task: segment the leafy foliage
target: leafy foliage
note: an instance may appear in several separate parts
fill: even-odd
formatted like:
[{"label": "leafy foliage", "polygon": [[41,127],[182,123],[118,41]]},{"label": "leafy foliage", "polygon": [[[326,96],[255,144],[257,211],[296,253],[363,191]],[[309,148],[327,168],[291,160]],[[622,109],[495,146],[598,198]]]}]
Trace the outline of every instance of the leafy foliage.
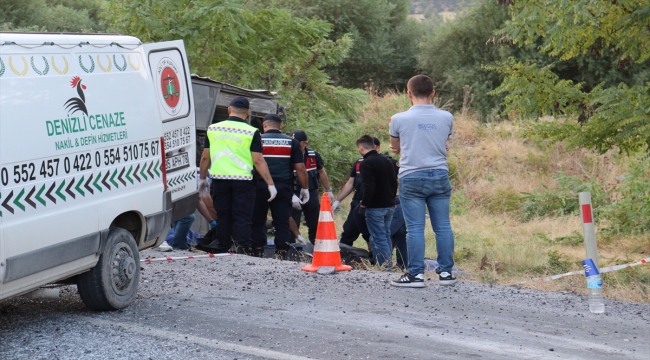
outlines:
[{"label": "leafy foliage", "polygon": [[377,88],[384,89],[402,89],[406,82],[416,71],[416,57],[417,47],[425,28],[415,20],[407,18],[410,5],[410,0],[249,0],[247,4],[261,8],[276,7],[290,10],[297,17],[321,19],[333,25],[330,39],[339,39],[349,34],[354,40],[354,45],[350,51],[349,56],[339,64],[327,66],[327,71],[335,84],[352,88],[364,88],[366,83],[372,81]]},{"label": "leafy foliage", "polygon": [[[650,41],[650,6],[646,1],[624,0],[620,1],[588,0],[565,1],[557,0],[521,0],[511,7],[512,20],[507,22],[501,33],[501,42],[537,46],[541,52],[555,58],[557,70],[575,61],[594,72],[595,78],[588,81],[563,78],[559,71],[553,72],[551,66],[534,61],[526,61],[511,59],[502,63],[498,71],[506,76],[506,80],[492,94],[506,94],[506,110],[529,116],[560,115],[568,119],[578,120],[580,127],[568,121],[556,126],[547,123],[540,125],[540,133],[553,141],[566,140],[572,145],[592,148],[602,153],[616,147],[627,152],[647,148],[650,143]],[[599,65],[599,59],[608,59],[610,66]]]},{"label": "leafy foliage", "polygon": [[537,217],[552,216],[563,216],[577,214],[580,210],[578,198],[578,192],[591,191],[593,208],[596,218],[600,217],[601,210],[608,200],[607,195],[603,188],[603,185],[592,179],[585,182],[581,178],[573,176],[568,176],[560,171],[557,178],[558,188],[551,189],[544,185],[539,190],[529,193],[522,193],[521,204],[522,213],[521,218],[522,221],[530,221]]},{"label": "leafy foliage", "polygon": [[350,135],[344,131],[357,116],[355,109],[365,98],[365,92],[332,86],[328,75],[323,68],[340,64],[348,55],[353,45],[352,37],[346,34],[335,40],[328,39],[333,26],[324,20],[300,18],[285,9],[261,7],[238,0],[160,0],[156,1],[106,0],[106,19],[113,30],[136,36],[146,43],[183,38],[189,60],[191,71],[240,86],[255,88],[264,88],[276,91],[282,96],[281,102],[287,107],[288,119],[285,129],[303,128],[307,131],[311,143],[323,156],[328,171],[341,178],[347,171],[349,156],[345,157],[346,166],[338,165],[345,152],[339,149],[348,140],[339,138]]},{"label": "leafy foliage", "polygon": [[588,52],[602,53],[606,47],[615,49],[622,59],[630,58],[640,63],[650,58],[650,41],[648,25],[650,21],[650,4],[642,0],[620,0],[616,1],[596,0],[576,0],[572,1],[552,0],[517,0],[512,7],[513,18],[503,29],[504,36],[516,43],[531,44],[542,38],[541,50],[564,61]]},{"label": "leafy foliage", "polygon": [[605,231],[609,233],[646,234],[650,231],[650,161],[647,157],[645,160],[637,162],[633,165],[631,170],[625,177],[623,185],[619,188],[620,198],[605,210],[606,217],[610,221],[610,225]]},{"label": "leafy foliage", "polygon": [[500,63],[496,66],[486,66],[486,70],[493,70],[510,76],[491,94],[499,94],[506,93],[504,103],[510,108],[514,108],[523,113],[538,116],[549,114],[557,115],[566,112],[578,112],[583,96],[580,84],[575,84],[570,80],[561,80],[558,75],[551,71],[552,65],[539,68],[533,64],[525,64],[517,61],[514,57],[510,57],[507,61]]},{"label": "leafy foliage", "polygon": [[422,40],[418,60],[419,68],[434,78],[437,93],[446,98],[454,99],[453,110],[457,111],[461,108],[464,92],[463,87],[467,85],[471,87],[474,97],[472,105],[485,117],[494,109],[499,107],[501,101],[500,97],[488,96],[489,92],[494,89],[501,83],[504,76],[481,67],[493,63],[512,53],[510,49],[497,46],[489,40],[508,18],[508,11],[491,1],[480,3],[469,8],[464,12],[458,15],[453,21],[442,23],[432,29]]},{"label": "leafy foliage", "polygon": [[548,259],[547,263],[548,265],[549,273],[555,274],[559,273],[563,273],[569,271],[572,265],[569,261],[565,259],[565,256],[560,253],[556,250],[552,250],[547,253]]},{"label": "leafy foliage", "polygon": [[467,198],[462,190],[458,191],[453,191],[451,196],[450,203],[450,215],[462,215],[467,213],[470,205],[471,204],[471,200]]},{"label": "leafy foliage", "polygon": [[100,23],[99,14],[102,5],[100,0],[0,0],[0,29],[7,30],[21,30],[63,32],[99,32],[105,29]]}]

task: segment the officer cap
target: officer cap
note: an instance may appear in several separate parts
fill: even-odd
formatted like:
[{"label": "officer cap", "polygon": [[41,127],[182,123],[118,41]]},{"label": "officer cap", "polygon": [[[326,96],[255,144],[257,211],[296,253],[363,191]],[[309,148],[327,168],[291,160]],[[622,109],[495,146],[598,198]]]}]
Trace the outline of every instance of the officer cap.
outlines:
[{"label": "officer cap", "polygon": [[293,138],[298,141],[308,141],[308,139],[306,133],[302,130],[295,130],[289,135]]},{"label": "officer cap", "polygon": [[263,119],[263,121],[271,120],[272,121],[281,122],[282,120],[278,115],[274,114],[267,114]]},{"label": "officer cap", "polygon": [[240,97],[236,97],[230,102],[230,106],[243,109],[249,109],[249,102],[247,98],[246,97],[238,96]]}]

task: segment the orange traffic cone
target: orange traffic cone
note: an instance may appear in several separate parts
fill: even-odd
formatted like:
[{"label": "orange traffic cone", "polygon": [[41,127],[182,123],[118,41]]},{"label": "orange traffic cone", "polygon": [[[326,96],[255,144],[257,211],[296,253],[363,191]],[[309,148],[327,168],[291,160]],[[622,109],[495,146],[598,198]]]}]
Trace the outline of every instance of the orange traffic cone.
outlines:
[{"label": "orange traffic cone", "polygon": [[310,272],[317,272],[320,266],[327,267],[335,267],[335,272],[348,271],[353,268],[347,265],[343,265],[341,259],[339,246],[329,197],[327,194],[323,194],[320,211],[319,220],[317,228],[312,264],[302,268],[303,271]]}]

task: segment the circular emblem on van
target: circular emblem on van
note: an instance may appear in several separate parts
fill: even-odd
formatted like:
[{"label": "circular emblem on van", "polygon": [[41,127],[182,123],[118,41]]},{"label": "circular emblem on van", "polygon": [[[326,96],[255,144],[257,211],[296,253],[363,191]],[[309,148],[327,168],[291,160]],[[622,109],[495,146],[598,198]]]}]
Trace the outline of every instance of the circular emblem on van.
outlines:
[{"label": "circular emblem on van", "polygon": [[177,73],[170,67],[165,67],[161,73],[161,77],[160,81],[162,93],[165,102],[169,107],[174,108],[178,105],[180,98],[180,92],[181,90],[179,82]]},{"label": "circular emblem on van", "polygon": [[180,84],[184,84],[183,69],[182,64],[180,64],[172,58],[168,57],[162,57],[158,62],[156,69],[156,80],[159,91],[158,95],[161,105],[162,110],[171,116],[177,116],[180,112],[184,105],[184,100],[188,95],[184,93],[184,89]]}]

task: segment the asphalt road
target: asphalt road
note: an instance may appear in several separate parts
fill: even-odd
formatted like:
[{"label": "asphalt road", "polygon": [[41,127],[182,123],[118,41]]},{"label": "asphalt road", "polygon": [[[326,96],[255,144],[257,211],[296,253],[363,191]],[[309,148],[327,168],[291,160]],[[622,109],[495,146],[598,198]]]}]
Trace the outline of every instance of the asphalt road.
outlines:
[{"label": "asphalt road", "polygon": [[[538,359],[647,359],[650,355],[650,305],[606,300],[606,314],[589,314],[586,298],[575,294],[541,292],[514,287],[492,286],[462,280],[453,287],[441,287],[433,277],[425,289],[401,289],[390,286],[388,280],[398,277],[396,273],[359,271],[322,275],[301,272],[299,263],[234,255],[220,258],[144,264],[138,298],[129,308],[117,312],[96,313],[85,309],[73,286],[62,287],[60,299],[40,299],[16,298],[0,304],[0,359],[271,359],[501,359],[505,358]],[[161,253],[146,250],[140,255],[159,257]]]}]

